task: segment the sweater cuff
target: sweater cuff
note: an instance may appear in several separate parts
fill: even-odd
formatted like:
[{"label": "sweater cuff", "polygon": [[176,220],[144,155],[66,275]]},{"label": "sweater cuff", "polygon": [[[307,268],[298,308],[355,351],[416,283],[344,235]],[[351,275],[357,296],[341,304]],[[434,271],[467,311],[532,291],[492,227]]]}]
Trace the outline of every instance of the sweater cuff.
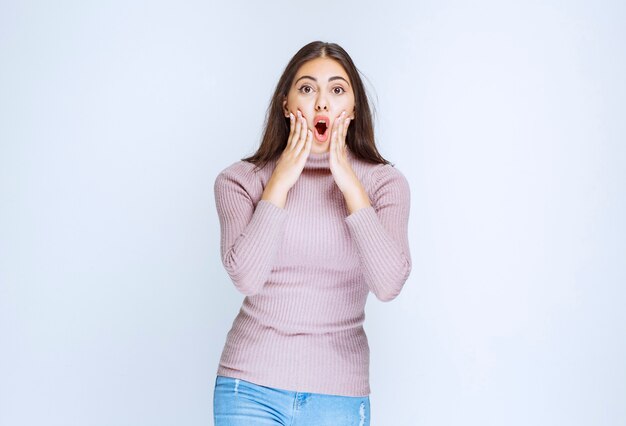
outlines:
[{"label": "sweater cuff", "polygon": [[387,232],[384,228],[373,206],[370,206],[359,209],[344,219],[355,241],[358,250],[362,256],[367,259],[377,259],[376,262],[386,263],[381,259],[387,259],[390,263],[381,266],[389,266],[398,255],[398,251],[394,241],[390,239]]},{"label": "sweater cuff", "polygon": [[262,199],[258,201],[255,211],[257,210],[261,211],[263,216],[272,219],[277,220],[282,217],[286,217],[287,213],[285,209],[279,207],[270,201]]},{"label": "sweater cuff", "polygon": [[362,207],[345,218],[345,221],[353,236],[355,237],[364,244],[360,244],[362,248],[371,247],[371,243],[374,243],[384,237],[380,233],[381,224],[373,206],[369,206],[365,207]]},{"label": "sweater cuff", "polygon": [[370,205],[370,206],[360,208],[345,218],[346,223],[352,228],[359,229],[366,228],[372,225],[372,221],[377,221],[378,219],[376,215],[374,207]]},{"label": "sweater cuff", "polygon": [[247,230],[249,234],[261,235],[265,235],[265,237],[259,239],[261,244],[269,242],[267,240],[273,240],[274,238],[269,236],[274,236],[283,230],[283,225],[287,218],[288,214],[286,210],[277,206],[271,202],[266,200],[260,200],[256,205],[254,214]]}]

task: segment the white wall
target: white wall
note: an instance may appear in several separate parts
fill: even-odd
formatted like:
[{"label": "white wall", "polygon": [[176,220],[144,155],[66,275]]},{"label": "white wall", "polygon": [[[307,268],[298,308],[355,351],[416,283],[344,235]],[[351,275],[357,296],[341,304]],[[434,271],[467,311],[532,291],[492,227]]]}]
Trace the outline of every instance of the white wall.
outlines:
[{"label": "white wall", "polygon": [[214,377],[224,339],[242,301],[219,262],[219,226],[211,187],[218,172],[256,148],[268,100],[287,61],[303,45],[316,39],[341,43],[367,78],[377,107],[376,131],[381,152],[407,176],[412,187],[411,248],[415,266],[402,294],[388,305],[369,297],[366,325],[372,352],[372,425],[626,425],[626,264],[625,31],[626,11],[623,2],[597,1],[456,2],[447,0],[423,2],[157,2],[0,2],[0,425],[211,425]]}]

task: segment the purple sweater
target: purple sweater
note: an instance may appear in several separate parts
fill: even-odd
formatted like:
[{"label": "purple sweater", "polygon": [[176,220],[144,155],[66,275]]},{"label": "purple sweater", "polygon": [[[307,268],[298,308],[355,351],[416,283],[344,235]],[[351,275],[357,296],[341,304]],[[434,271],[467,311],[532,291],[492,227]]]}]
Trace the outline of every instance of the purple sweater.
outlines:
[{"label": "purple sweater", "polygon": [[223,264],[236,288],[246,296],[227,336],[217,374],[286,390],[350,396],[369,396],[369,346],[363,327],[366,299],[371,290],[379,300],[390,301],[399,294],[412,269],[407,230],[410,205],[410,190],[406,178],[392,165],[371,164],[356,158],[348,148],[348,158],[354,171],[366,190],[372,206],[359,209],[349,215],[343,195],[337,186],[329,167],[329,152],[318,154],[310,153],[303,171],[295,185],[289,190],[284,209],[260,198],[275,167],[276,161],[255,172],[251,163],[239,161],[224,169],[216,178],[214,186],[216,205],[221,227],[221,256]]}]

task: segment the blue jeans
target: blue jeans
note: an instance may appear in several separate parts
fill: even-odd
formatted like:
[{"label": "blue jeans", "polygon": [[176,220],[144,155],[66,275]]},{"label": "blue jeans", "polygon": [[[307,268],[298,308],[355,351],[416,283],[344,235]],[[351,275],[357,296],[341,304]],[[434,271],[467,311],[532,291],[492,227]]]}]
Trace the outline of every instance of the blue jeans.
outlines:
[{"label": "blue jeans", "polygon": [[246,426],[269,425],[296,426],[369,426],[370,408],[369,396],[361,397],[354,397],[290,391],[258,385],[247,381],[217,375],[214,394],[214,416],[215,426]]}]

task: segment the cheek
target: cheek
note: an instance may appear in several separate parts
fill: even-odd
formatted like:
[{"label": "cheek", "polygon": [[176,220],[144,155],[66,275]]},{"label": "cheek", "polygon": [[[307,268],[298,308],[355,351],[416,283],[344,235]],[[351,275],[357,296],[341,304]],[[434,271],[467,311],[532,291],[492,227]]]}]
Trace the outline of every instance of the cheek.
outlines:
[{"label": "cheek", "polygon": [[355,102],[353,97],[352,96],[350,97],[344,97],[341,101],[341,107],[347,111],[351,111],[350,112],[354,109]]},{"label": "cheek", "polygon": [[354,101],[350,100],[344,100],[342,101],[337,103],[336,106],[336,110],[340,113],[341,113],[344,109],[349,117],[352,113],[353,115],[354,107]]},{"label": "cheek", "polygon": [[295,94],[291,94],[287,99],[287,107],[293,110],[295,110],[299,107],[301,107],[307,102]]},{"label": "cheek", "polygon": [[310,115],[314,115],[315,110],[313,101],[311,101],[300,99],[295,99],[290,102],[288,102],[287,107],[290,111],[296,114],[299,109],[306,117]]}]

